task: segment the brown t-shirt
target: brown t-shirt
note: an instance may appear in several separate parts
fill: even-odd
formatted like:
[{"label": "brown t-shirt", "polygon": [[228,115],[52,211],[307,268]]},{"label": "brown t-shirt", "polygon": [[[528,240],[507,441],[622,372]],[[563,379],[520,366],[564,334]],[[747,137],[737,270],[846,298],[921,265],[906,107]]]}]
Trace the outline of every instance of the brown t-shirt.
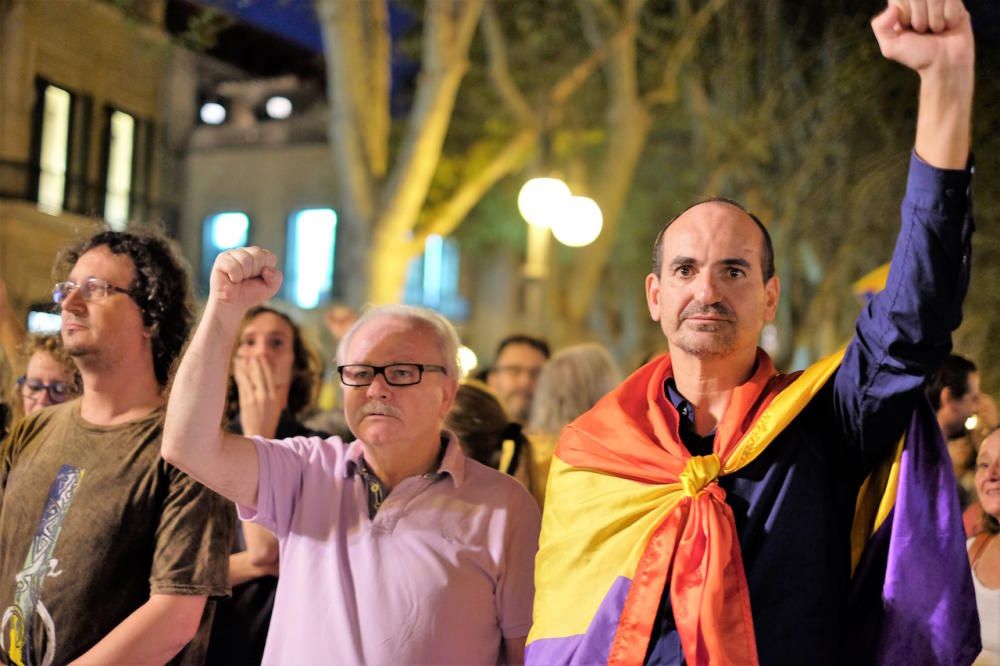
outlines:
[{"label": "brown t-shirt", "polygon": [[155,594],[220,596],[228,593],[227,572],[232,523],[230,503],[159,458],[164,412],[162,408],[138,420],[110,427],[92,425],[81,418],[78,400],[34,413],[15,427],[0,453],[0,661],[39,664],[47,660],[60,665],[80,656]]}]

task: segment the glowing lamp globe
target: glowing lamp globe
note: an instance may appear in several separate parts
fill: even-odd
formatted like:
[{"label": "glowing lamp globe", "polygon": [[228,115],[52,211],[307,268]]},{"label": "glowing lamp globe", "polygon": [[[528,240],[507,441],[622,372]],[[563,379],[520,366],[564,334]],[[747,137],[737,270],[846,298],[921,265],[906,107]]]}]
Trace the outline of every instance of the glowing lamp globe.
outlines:
[{"label": "glowing lamp globe", "polygon": [[478,364],[478,358],[474,351],[465,345],[461,345],[458,350],[458,362],[460,374],[462,378],[466,377]]},{"label": "glowing lamp globe", "polygon": [[597,203],[589,197],[573,196],[565,203],[561,214],[557,217],[552,225],[552,233],[558,241],[570,247],[580,247],[588,245],[598,238],[603,226],[603,215]]},{"label": "glowing lamp globe", "polygon": [[555,219],[565,214],[565,207],[571,196],[570,188],[560,179],[548,177],[544,178],[534,178],[526,182],[522,187],[518,196],[518,207],[521,214],[528,223],[540,227],[549,227]]}]

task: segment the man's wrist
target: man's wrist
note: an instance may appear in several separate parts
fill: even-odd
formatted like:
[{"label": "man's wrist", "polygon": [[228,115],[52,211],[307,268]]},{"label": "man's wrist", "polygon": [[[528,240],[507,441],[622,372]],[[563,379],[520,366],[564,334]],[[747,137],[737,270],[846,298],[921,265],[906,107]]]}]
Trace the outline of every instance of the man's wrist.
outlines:
[{"label": "man's wrist", "polygon": [[203,317],[203,321],[210,321],[223,332],[235,336],[244,317],[248,309],[234,304],[221,301],[210,296],[206,305]]}]

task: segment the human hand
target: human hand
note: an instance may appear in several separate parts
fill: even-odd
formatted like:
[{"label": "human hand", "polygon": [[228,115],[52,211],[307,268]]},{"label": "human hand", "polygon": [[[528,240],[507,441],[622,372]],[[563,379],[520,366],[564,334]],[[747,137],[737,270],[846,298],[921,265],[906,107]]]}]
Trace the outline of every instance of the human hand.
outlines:
[{"label": "human hand", "polygon": [[870,22],[882,53],[886,58],[896,61],[923,75],[930,70],[948,71],[960,68],[971,69],[974,62],[974,43],[969,16],[961,0],[890,0],[886,9]]},{"label": "human hand", "polygon": [[327,310],[324,316],[324,322],[332,337],[338,341],[343,338],[346,333],[358,318],[357,312],[345,305],[336,305]]},{"label": "human hand", "polygon": [[270,367],[266,361],[258,357],[236,357],[233,363],[233,372],[238,392],[241,428],[245,436],[257,435],[267,438],[275,437],[281,413],[287,402],[288,386],[278,386]]},{"label": "human hand", "polygon": [[277,262],[274,254],[263,248],[253,246],[224,251],[217,258],[211,271],[209,301],[231,305],[244,312],[272,297],[280,288],[282,281],[282,274],[276,267]]}]

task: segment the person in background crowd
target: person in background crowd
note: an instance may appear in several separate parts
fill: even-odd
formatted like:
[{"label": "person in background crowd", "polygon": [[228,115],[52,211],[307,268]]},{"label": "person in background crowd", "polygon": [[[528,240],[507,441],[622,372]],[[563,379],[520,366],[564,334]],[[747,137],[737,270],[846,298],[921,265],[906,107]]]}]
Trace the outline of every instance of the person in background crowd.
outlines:
[{"label": "person in background crowd", "polygon": [[[975,459],[985,439],[993,433],[1000,425],[1000,418],[998,414],[997,404],[989,394],[983,393],[980,397],[975,429],[971,429],[966,438],[972,449],[972,475],[973,481],[970,493],[973,497],[963,512],[963,521],[967,536],[975,536],[983,529],[982,520],[983,514],[982,509],[975,495]],[[969,477],[966,471],[958,482],[961,483]],[[951,442],[949,442],[949,453],[952,453]]]},{"label": "person in background crowd", "polygon": [[967,435],[967,421],[978,412],[980,397],[980,378],[975,363],[961,356],[950,354],[945,361],[928,379],[924,390],[936,414],[938,422],[947,442],[958,486],[960,504],[964,510],[974,499],[973,481],[976,452]]},{"label": "person in background crowd", "polygon": [[21,354],[28,359],[25,374],[18,378],[17,383],[21,398],[22,414],[27,416],[42,408],[55,404],[59,404],[78,396],[82,390],[82,380],[74,362],[62,345],[61,338],[57,335],[31,335],[21,347]]},{"label": "person in background crowd", "polygon": [[929,378],[925,388],[925,392],[936,414],[946,441],[966,435],[966,421],[977,413],[980,396],[980,378],[975,363],[961,356],[950,354],[945,361]]},{"label": "person in background crowd", "polygon": [[467,380],[459,386],[454,403],[445,422],[445,427],[456,434],[466,455],[476,461],[514,477],[526,487],[532,489],[528,471],[528,458],[531,444],[523,433],[520,425],[510,421],[498,399],[486,385],[474,380]]},{"label": "person in background crowd", "polygon": [[[303,338],[300,327],[285,314],[268,306],[259,306],[250,310],[243,320],[233,361],[227,404],[228,429],[233,433],[275,439],[301,436],[326,438],[328,434],[307,428],[297,418],[313,404],[323,363]],[[233,587],[232,598],[220,600],[216,608],[206,664],[259,664],[262,659],[279,574],[279,547],[277,538],[265,528],[252,523],[243,523],[237,532],[229,562],[229,582]]]},{"label": "person in background crowd", "polygon": [[280,540],[282,570],[263,661],[279,663],[519,663],[530,622],[539,513],[529,494],[514,480],[465,457],[456,438],[442,427],[458,386],[457,335],[446,319],[426,309],[388,305],[366,311],[338,346],[338,371],[345,388],[345,414],[358,439],[349,445],[337,438],[250,439],[219,431],[228,358],[245,312],[278,292],[282,278],[273,253],[251,246],[221,253],[213,266],[205,313],[180,364],[169,404],[162,455],[239,504],[241,516],[269,528]]},{"label": "person in background crowd", "polygon": [[533,401],[528,430],[531,443],[530,472],[533,493],[540,506],[544,506],[545,488],[552,456],[562,428],[591,408],[623,379],[616,363],[606,348],[598,343],[584,343],[564,348],[556,353],[543,367]]},{"label": "person in background crowd", "polygon": [[46,406],[60,403],[77,396],[82,389],[82,381],[74,363],[64,349],[59,335],[28,335],[10,308],[6,284],[0,279],[0,346],[13,368],[19,368],[22,373],[16,381],[19,400],[11,401],[8,415],[17,418],[30,414]]},{"label": "person in background crowd", "polygon": [[542,367],[550,355],[549,345],[544,340],[528,335],[518,334],[507,337],[499,343],[493,365],[487,373],[487,384],[499,397],[511,420],[524,425],[529,418],[532,401]]},{"label": "person in background crowd", "polygon": [[1000,537],[1000,457],[1000,430],[995,430],[981,445],[976,464],[975,485],[983,513],[982,531],[968,541],[968,546],[981,628],[983,652],[975,662],[976,666],[1000,666]]},{"label": "person in background crowd", "polygon": [[0,630],[0,663],[63,664],[75,661],[98,664],[164,663],[176,657],[183,663],[201,663],[208,627],[207,599],[227,594],[226,566],[233,522],[225,500],[159,458],[159,443],[163,424],[166,386],[172,365],[186,340],[192,319],[187,275],[167,241],[153,234],[105,231],[66,251],[57,267],[69,277],[54,286],[53,299],[61,308],[63,344],[79,369],[84,389],[81,398],[32,413],[17,425],[0,451]]}]

